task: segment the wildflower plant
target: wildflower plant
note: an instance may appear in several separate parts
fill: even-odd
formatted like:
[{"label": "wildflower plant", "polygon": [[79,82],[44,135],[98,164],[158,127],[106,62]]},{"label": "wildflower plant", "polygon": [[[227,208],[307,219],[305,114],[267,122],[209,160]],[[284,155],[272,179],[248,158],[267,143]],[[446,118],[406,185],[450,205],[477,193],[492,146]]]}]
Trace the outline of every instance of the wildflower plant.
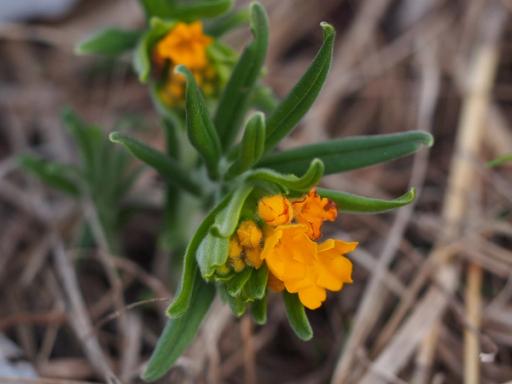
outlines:
[{"label": "wildflower plant", "polygon": [[[216,295],[229,305],[236,317],[250,311],[257,324],[266,324],[268,299],[274,291],[282,295],[291,327],[300,339],[309,340],[314,336],[304,309],[318,309],[327,298],[327,292],[338,292],[353,280],[350,254],[359,243],[323,237],[323,223],[334,221],[340,212],[378,213],[400,207],[414,201],[414,189],[393,200],[374,199],[319,187],[322,176],[357,169],[403,157],[433,143],[430,134],[417,131],[393,134],[340,138],[287,150],[278,150],[279,143],[292,132],[315,101],[327,77],[331,63],[335,36],[335,29],[328,23],[321,23],[323,42],[307,70],[282,100],[277,100],[262,84],[269,35],[267,14],[260,3],[251,3],[249,10],[230,11],[232,1],[225,0],[179,1],[167,0],[142,0],[148,21],[145,31],[123,31],[110,28],[80,44],[78,52],[115,55],[131,51],[139,80],[147,84],[163,123],[167,140],[167,152],[161,152],[122,132],[110,133],[110,141],[121,145],[135,157],[158,172],[167,183],[165,210],[169,244],[178,241],[175,235],[190,212],[180,213],[178,205],[195,200],[194,209],[205,212],[202,220],[187,239],[179,288],[166,312],[169,319],[143,375],[144,380],[153,381],[165,374],[193,340]],[[253,39],[239,55],[220,41],[222,34],[249,21]]]}]

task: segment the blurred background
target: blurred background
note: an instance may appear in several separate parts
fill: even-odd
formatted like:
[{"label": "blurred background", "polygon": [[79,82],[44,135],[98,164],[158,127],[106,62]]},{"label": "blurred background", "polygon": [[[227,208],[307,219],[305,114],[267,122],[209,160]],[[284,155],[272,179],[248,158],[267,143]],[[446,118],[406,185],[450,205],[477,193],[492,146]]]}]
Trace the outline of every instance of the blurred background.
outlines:
[{"label": "blurred background", "polygon": [[[281,299],[271,298],[268,325],[257,328],[248,316],[236,320],[225,306],[216,301],[195,343],[163,382],[184,383],[503,383],[512,381],[512,165],[489,168],[485,163],[512,150],[512,0],[264,0],[272,24],[265,82],[283,96],[304,71],[321,43],[320,21],[328,21],[338,29],[333,66],[323,91],[301,126],[282,146],[289,147],[342,136],[398,132],[416,129],[432,132],[436,141],[432,149],[392,163],[325,178],[326,186],[369,196],[393,198],[415,185],[419,194],[415,204],[391,213],[376,215],[341,215],[330,231],[361,243],[351,257],[355,265],[354,283],[328,299],[327,305],[309,314],[316,337],[308,343],[300,342],[288,327]],[[0,382],[27,383],[67,383],[104,382],[114,372],[111,382],[135,383],[165,322],[163,311],[174,291],[178,274],[167,267],[169,256],[156,245],[162,220],[162,183],[152,171],[143,172],[129,198],[143,206],[124,223],[120,255],[105,255],[100,247],[83,251],[73,246],[77,228],[88,206],[58,193],[19,168],[18,155],[35,152],[55,161],[77,162],[77,151],[59,116],[66,105],[107,131],[127,126],[146,142],[161,149],[165,138],[145,87],[139,84],[132,71],[129,57],[113,60],[74,55],[74,44],[102,27],[142,28],[145,20],[136,0],[2,0],[0,7],[0,331]],[[225,38],[233,46],[242,48],[249,36],[248,29],[239,29]]]}]

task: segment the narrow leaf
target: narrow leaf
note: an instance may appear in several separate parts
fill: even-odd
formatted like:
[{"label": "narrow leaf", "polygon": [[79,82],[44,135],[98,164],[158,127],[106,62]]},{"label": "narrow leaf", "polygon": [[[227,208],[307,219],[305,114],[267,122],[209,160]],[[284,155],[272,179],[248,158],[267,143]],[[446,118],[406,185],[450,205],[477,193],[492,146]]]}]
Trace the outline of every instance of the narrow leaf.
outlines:
[{"label": "narrow leaf", "polygon": [[252,91],[260,75],[266,54],[268,45],[268,19],[264,8],[258,3],[251,4],[251,28],[254,38],[252,42],[245,48],[238,62],[235,67],[220,99],[214,121],[224,148],[228,148],[232,144],[238,133],[249,102]]},{"label": "narrow leaf", "polygon": [[134,68],[139,78],[140,82],[145,83],[148,81],[152,65],[152,50],[155,43],[160,39],[174,26],[175,22],[162,20],[159,18],[155,17],[150,20],[150,27],[139,39],[134,52],[133,61]]},{"label": "narrow leaf", "polygon": [[226,176],[228,179],[240,174],[252,167],[256,163],[258,162],[263,154],[265,139],[265,122],[263,113],[258,112],[251,117],[247,123],[243,138],[237,152],[237,157],[236,159],[229,169]]},{"label": "narrow leaf", "polygon": [[247,308],[248,303],[244,300],[243,299],[238,297],[234,297],[228,294],[226,296],[226,300],[231,310],[236,317],[241,317],[245,312]]},{"label": "narrow leaf", "polygon": [[171,0],[141,0],[144,9],[147,17],[149,19],[154,16],[167,19],[174,19],[182,21],[190,21],[203,18],[211,18],[222,14],[228,11],[232,7],[233,0],[207,0],[197,1],[185,0],[181,1]]},{"label": "narrow leaf", "polygon": [[226,264],[228,256],[229,246],[229,239],[227,238],[217,236],[210,232],[203,238],[203,239],[196,253],[196,258],[199,269],[204,279],[210,279],[214,274],[217,268]]},{"label": "narrow leaf", "polygon": [[239,221],[241,211],[246,200],[249,195],[253,190],[253,186],[248,184],[244,184],[236,189],[229,203],[226,207],[216,218],[212,230],[216,235],[227,238],[231,236],[235,231]]},{"label": "narrow leaf", "polygon": [[139,40],[137,44],[134,52],[133,61],[133,65],[134,69],[138,76],[138,78],[141,83],[145,83],[148,81],[151,70],[151,62],[149,50],[150,50],[150,31],[147,31]]},{"label": "narrow leaf", "polygon": [[310,340],[313,336],[313,332],[307,317],[303,306],[299,299],[297,294],[293,294],[286,292],[283,292],[283,296],[289,323],[295,333],[301,340],[306,341]]},{"label": "narrow leaf", "polygon": [[155,347],[147,366],[142,375],[143,380],[151,382],[160,378],[167,372],[195,338],[201,323],[211,305],[215,295],[215,287],[206,283],[199,278],[195,283],[192,299],[194,303],[182,317],[168,320],[167,324]]},{"label": "narrow leaf", "polygon": [[340,210],[344,213],[356,212],[373,213],[377,213],[384,212],[407,205],[413,202],[416,194],[414,188],[413,188],[403,195],[393,200],[387,200],[370,198],[344,192],[340,192],[322,188],[318,188],[317,190],[320,196],[325,197],[335,202]]},{"label": "narrow leaf", "polygon": [[251,306],[251,313],[254,320],[258,325],[264,325],[267,321],[267,299],[266,294],[261,300],[257,300],[252,303]]},{"label": "narrow leaf", "polygon": [[197,86],[194,76],[186,67],[180,65],[176,68],[176,72],[186,77],[187,82],[186,91],[186,120],[188,136],[192,144],[202,157],[207,167],[209,175],[213,179],[218,178],[218,165],[221,154],[221,148],[220,141],[210,116],[203,96]]},{"label": "narrow leaf", "polygon": [[258,270],[254,270],[244,287],[244,297],[249,300],[255,300],[262,299],[265,295],[267,286],[268,276],[268,270],[266,266],[262,265]]},{"label": "narrow leaf", "polygon": [[324,35],[324,41],[317,54],[310,66],[299,81],[286,97],[267,120],[267,129],[266,150],[267,152],[274,148],[283,138],[289,134],[302,118],[316,99],[324,83],[330,68],[332,57],[335,34],[334,28],[324,21],[321,25]]},{"label": "narrow leaf", "polygon": [[109,28],[91,36],[77,46],[75,50],[76,54],[97,54],[109,56],[117,56],[127,51],[132,49],[136,46],[137,42],[141,35],[140,31],[130,31],[113,28]]},{"label": "narrow leaf", "polygon": [[253,268],[246,267],[242,271],[235,274],[230,280],[225,283],[227,292],[232,296],[237,298],[241,294],[246,284],[253,274]]},{"label": "narrow leaf", "polygon": [[352,170],[388,161],[409,155],[417,151],[423,146],[431,146],[434,140],[430,134],[420,131],[410,131],[402,133],[354,137],[339,139],[305,146],[269,155],[262,159],[257,166],[269,168],[285,173],[302,174],[307,170],[312,159],[317,158],[321,159],[325,166],[325,174],[329,174]]},{"label": "narrow leaf", "polygon": [[95,166],[95,160],[97,157],[97,150],[101,147],[103,139],[103,132],[97,127],[89,124],[84,121],[70,109],[65,109],[62,115],[62,120],[73,137],[79,149],[84,169],[93,169]]},{"label": "narrow leaf", "polygon": [[112,132],[109,137],[112,142],[121,144],[136,157],[156,170],[163,176],[189,192],[196,195],[201,195],[202,188],[197,182],[192,179],[187,171],[182,168],[180,164],[166,155],[152,148],[133,138],[118,132]]},{"label": "narrow leaf", "polygon": [[225,199],[212,210],[211,210],[196,230],[189,243],[185,252],[183,263],[183,269],[180,284],[177,295],[169,306],[166,312],[169,317],[174,318],[182,316],[188,309],[191,303],[192,297],[192,290],[195,279],[201,279],[196,260],[196,253],[203,239],[207,234],[217,215],[227,204],[231,196],[229,195],[224,198]]},{"label": "narrow leaf", "polygon": [[22,155],[17,158],[22,167],[36,176],[48,185],[72,196],[78,196],[80,193],[79,189],[76,184],[76,180],[70,175],[71,172],[76,171],[69,166],[53,162],[50,162],[36,156],[30,155]]},{"label": "narrow leaf", "polygon": [[250,14],[247,9],[239,9],[241,10],[234,11],[222,16],[217,18],[210,22],[205,25],[205,33],[216,38],[219,38],[230,31],[247,23],[250,21]]},{"label": "narrow leaf", "polygon": [[306,171],[301,177],[298,177],[293,174],[288,174],[284,175],[278,172],[268,169],[261,168],[254,171],[248,176],[248,180],[258,181],[267,181],[285,188],[285,190],[291,190],[301,192],[308,191],[319,182],[324,173],[324,165],[322,161],[318,159],[313,159]]}]

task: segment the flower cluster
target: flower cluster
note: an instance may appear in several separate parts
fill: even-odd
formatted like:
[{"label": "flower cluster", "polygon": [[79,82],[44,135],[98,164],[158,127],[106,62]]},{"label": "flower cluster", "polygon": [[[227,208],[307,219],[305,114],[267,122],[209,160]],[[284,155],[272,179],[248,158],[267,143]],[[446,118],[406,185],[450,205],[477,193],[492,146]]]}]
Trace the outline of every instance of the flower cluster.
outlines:
[{"label": "flower cluster", "polygon": [[261,230],[253,220],[244,220],[239,226],[235,235],[231,238],[229,246],[229,262],[235,272],[239,272],[243,270],[247,264],[257,269],[259,269],[262,264],[261,253],[261,243],[263,235]]},{"label": "flower cluster", "polygon": [[261,220],[263,228],[259,227],[255,222],[250,220],[242,221],[235,234],[230,240],[229,263],[235,272],[241,272],[247,264],[257,269],[265,262],[269,270],[268,286],[275,291],[286,290],[291,293],[297,293],[302,304],[309,309],[318,309],[326,298],[326,290],[340,291],[345,283],[351,283],[352,263],[344,255],[356,248],[358,242],[348,242],[332,239],[319,243],[315,242],[321,237],[321,229],[324,221],[334,221],[337,215],[337,205],[328,199],[320,197],[314,188],[302,198],[291,200],[281,195],[274,195],[261,198],[258,203],[258,215]]},{"label": "flower cluster", "polygon": [[213,38],[204,34],[202,24],[199,20],[189,24],[179,22],[169,30],[165,36],[155,45],[153,52],[153,59],[157,67],[163,71],[163,80],[159,90],[159,95],[166,104],[170,106],[174,106],[180,103],[184,102],[184,98],[186,81],[184,77],[174,73],[174,68],[178,65],[184,65],[192,72],[198,85],[203,91],[206,96],[210,96],[215,93],[217,86],[217,73],[208,56],[207,48],[212,44]]}]

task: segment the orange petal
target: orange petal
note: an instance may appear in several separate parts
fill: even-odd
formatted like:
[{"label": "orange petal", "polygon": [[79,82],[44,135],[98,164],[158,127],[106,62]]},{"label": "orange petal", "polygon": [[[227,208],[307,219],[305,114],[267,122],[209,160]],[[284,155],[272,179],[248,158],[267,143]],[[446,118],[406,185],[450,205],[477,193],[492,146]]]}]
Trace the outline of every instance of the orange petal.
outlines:
[{"label": "orange petal", "polygon": [[290,223],[293,217],[293,212],[291,204],[288,199],[281,195],[274,195],[261,198],[258,203],[258,213],[261,218],[269,225],[274,226],[286,224]]},{"label": "orange petal", "polygon": [[298,222],[308,226],[308,234],[313,240],[318,239],[321,235],[321,227],[324,221],[335,221],[337,214],[337,208],[335,203],[326,198],[321,198],[314,187],[306,196],[298,200],[292,202],[295,217]]},{"label": "orange petal", "polygon": [[237,230],[237,234],[241,245],[244,247],[254,248],[259,247],[262,237],[262,233],[261,229],[257,226],[255,222],[251,220],[244,220],[239,226]]},{"label": "orange petal", "polygon": [[307,308],[313,310],[318,308],[321,306],[322,302],[326,300],[326,292],[324,289],[314,286],[313,286],[303,289],[298,292],[299,298],[303,305]]}]

